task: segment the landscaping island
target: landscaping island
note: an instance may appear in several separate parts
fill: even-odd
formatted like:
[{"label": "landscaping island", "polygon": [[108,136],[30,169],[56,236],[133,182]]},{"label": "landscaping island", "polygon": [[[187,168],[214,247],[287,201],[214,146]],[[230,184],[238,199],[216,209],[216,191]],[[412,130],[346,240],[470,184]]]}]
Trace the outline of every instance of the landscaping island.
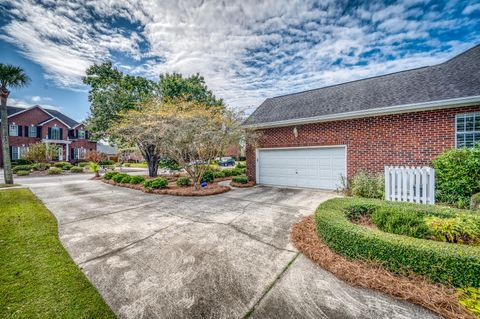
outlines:
[{"label": "landscaping island", "polygon": [[[348,198],[338,198],[322,203],[318,208],[314,217],[307,217],[293,227],[291,237],[296,247],[312,260],[341,279],[360,287],[376,289],[396,297],[419,304],[447,318],[474,318],[480,314],[475,308],[475,295],[480,285],[480,248],[474,228],[480,226],[480,216],[472,212],[445,207],[391,202],[372,199]],[[441,226],[457,221],[457,236],[453,237],[448,228]]]},{"label": "landscaping island", "polygon": [[0,216],[0,258],[1,262],[0,283],[0,318],[115,318],[114,314],[106,304],[100,295],[71,259],[63,247],[58,238],[56,219],[38,199],[27,189],[0,190],[0,201],[2,205],[2,210]]}]

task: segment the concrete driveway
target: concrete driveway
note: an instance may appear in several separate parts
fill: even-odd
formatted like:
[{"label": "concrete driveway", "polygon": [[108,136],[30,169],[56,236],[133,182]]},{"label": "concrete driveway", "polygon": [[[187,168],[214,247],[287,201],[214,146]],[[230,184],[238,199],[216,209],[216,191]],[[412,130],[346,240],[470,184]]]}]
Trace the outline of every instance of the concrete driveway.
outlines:
[{"label": "concrete driveway", "polygon": [[291,225],[306,215],[311,214],[320,202],[336,195],[322,191],[258,187],[247,189],[236,189],[224,194],[207,197],[179,197],[147,194],[124,188],[120,188],[89,180],[85,175],[69,176],[16,179],[21,183],[29,186],[56,216],[59,223],[59,234],[62,242],[74,260],[100,292],[119,318],[300,318],[434,318],[430,312],[406,302],[393,299],[377,292],[351,287],[314,264],[298,253],[288,239]]}]

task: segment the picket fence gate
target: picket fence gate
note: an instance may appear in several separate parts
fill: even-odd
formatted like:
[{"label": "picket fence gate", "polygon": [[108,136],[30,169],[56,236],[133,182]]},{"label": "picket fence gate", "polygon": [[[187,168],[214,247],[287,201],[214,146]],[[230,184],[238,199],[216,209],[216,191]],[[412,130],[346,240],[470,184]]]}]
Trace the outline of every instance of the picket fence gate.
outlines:
[{"label": "picket fence gate", "polygon": [[435,204],[435,169],[428,167],[409,167],[385,166],[385,199],[392,201],[412,202],[426,204]]}]

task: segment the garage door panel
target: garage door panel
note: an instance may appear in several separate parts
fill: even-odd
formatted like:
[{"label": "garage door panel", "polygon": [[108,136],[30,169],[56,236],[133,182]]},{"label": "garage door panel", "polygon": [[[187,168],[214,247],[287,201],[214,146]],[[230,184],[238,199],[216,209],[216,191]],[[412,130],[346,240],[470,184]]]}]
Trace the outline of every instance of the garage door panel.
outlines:
[{"label": "garage door panel", "polygon": [[325,148],[304,148],[259,150],[258,166],[259,174],[259,183],[264,184],[301,187],[332,189],[338,188],[341,184],[341,175],[346,176],[346,153],[344,147],[327,147]]}]

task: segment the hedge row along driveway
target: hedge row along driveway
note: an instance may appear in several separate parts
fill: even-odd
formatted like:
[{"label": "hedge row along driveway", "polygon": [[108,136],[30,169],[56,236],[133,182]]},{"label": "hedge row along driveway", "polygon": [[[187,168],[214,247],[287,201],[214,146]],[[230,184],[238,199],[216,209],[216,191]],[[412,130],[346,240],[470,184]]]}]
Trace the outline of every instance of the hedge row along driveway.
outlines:
[{"label": "hedge row along driveway", "polygon": [[341,199],[333,199],[323,203],[317,209],[316,218],[317,232],[319,236],[330,248],[347,257],[357,259],[364,259],[379,262],[392,271],[399,273],[404,273],[411,271],[429,278],[433,281],[453,285],[457,287],[480,287],[480,247],[445,243],[393,234],[371,229],[352,223],[345,215],[345,210],[352,205],[396,206],[415,210],[436,210],[435,206],[429,206],[406,203],[399,203],[368,199],[343,198]]}]

